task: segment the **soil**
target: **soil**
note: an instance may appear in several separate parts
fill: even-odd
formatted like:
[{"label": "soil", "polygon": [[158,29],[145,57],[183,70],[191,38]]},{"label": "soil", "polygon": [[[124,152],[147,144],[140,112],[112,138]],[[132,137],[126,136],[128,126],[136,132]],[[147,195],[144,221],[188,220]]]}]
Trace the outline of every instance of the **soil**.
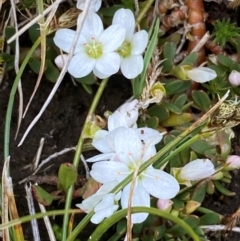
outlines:
[{"label": "soil", "polygon": [[[53,87],[53,83],[43,80],[26,116],[23,120],[17,140],[13,140],[16,132],[18,113],[18,95],[16,96],[11,125],[11,132],[10,151],[11,161],[10,172],[14,185],[14,191],[20,216],[28,215],[28,210],[25,195],[24,186],[17,183],[32,173],[31,168],[23,169],[33,160],[39,145],[40,139],[45,137],[45,143],[41,157],[42,160],[49,156],[66,148],[76,146],[82,126],[84,122],[95,92],[98,86],[93,86],[93,94],[88,94],[79,83],[76,87],[67,75],[49,106],[28,136],[22,146],[17,147],[20,139],[29,124],[38,113]],[[129,81],[119,76],[113,76],[109,81],[101,100],[97,109],[96,114],[102,115],[106,110],[113,111],[128,99],[131,95],[131,85]],[[4,131],[5,117],[9,96],[14,78],[9,78],[4,80],[0,88],[0,136],[4,137]],[[57,175],[58,169],[61,163],[71,162],[75,152],[71,151],[52,160],[49,165],[43,167],[52,166],[48,169],[38,175]],[[30,97],[35,85],[36,75],[29,72],[24,75],[22,79],[24,102],[24,108],[27,102]],[[27,224],[23,226],[26,240],[32,240],[31,226]],[[41,233],[42,240],[47,241],[48,237],[42,221],[39,226],[44,230]],[[0,154],[3,158],[3,138],[0,138]],[[49,185],[42,185],[48,190],[52,190],[57,188]],[[81,165],[78,173],[84,175],[84,169]],[[2,168],[3,160],[0,165],[0,171]],[[92,153],[86,153],[86,158]]]}]

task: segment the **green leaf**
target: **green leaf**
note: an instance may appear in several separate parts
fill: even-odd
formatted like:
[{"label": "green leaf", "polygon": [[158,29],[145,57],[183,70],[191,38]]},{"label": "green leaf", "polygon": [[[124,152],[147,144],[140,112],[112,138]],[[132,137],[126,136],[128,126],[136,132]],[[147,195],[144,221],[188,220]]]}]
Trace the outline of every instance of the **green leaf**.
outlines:
[{"label": "green leaf", "polygon": [[149,118],[146,123],[147,123],[147,126],[154,129],[157,129],[157,127],[159,123],[159,121],[157,117],[153,116],[154,117]]},{"label": "green leaf", "polygon": [[164,134],[163,141],[164,145],[167,145],[168,144],[175,139],[175,136],[170,134],[166,134],[165,136]]},{"label": "green leaf", "polygon": [[178,107],[181,108],[183,107],[187,100],[187,95],[186,94],[182,94],[180,95],[174,99],[174,100],[173,104]]},{"label": "green leaf", "polygon": [[193,91],[192,92],[192,97],[196,105],[200,107],[201,109],[202,110],[207,111],[209,110],[211,106],[211,102],[209,97],[206,92],[205,92],[201,90],[195,90]]},{"label": "green leaf", "polygon": [[106,17],[110,17],[112,18],[117,10],[121,9],[122,7],[123,9],[123,5],[116,5],[109,7],[105,8],[101,8],[98,12],[100,14]]},{"label": "green leaf", "polygon": [[154,116],[156,116],[158,118],[159,122],[161,122],[165,120],[169,117],[169,113],[168,109],[161,104],[159,105],[156,104],[154,105],[150,108],[149,108],[147,112],[148,114],[149,115],[153,117]]},{"label": "green leaf", "polygon": [[191,82],[189,81],[173,80],[170,81],[164,85],[167,95],[171,95],[183,92],[189,89],[191,85]]},{"label": "green leaf", "polygon": [[145,53],[144,60],[144,67],[140,77],[136,78],[133,82],[133,93],[135,98],[138,98],[142,93],[143,89],[145,85],[146,76],[148,67],[152,57],[157,43],[159,26],[159,18],[157,18],[157,19],[154,26],[154,31],[150,39],[147,49]]},{"label": "green leaf", "polygon": [[[173,227],[168,230],[167,229],[167,233],[169,233],[173,234],[174,237],[180,237],[186,234],[187,234],[186,230],[185,230],[181,227],[178,225],[174,225]],[[185,222],[190,226],[193,228],[196,228],[199,224],[199,218],[197,216],[191,215],[189,215],[183,218],[184,223]]]},{"label": "green leaf", "polygon": [[[6,40],[8,40],[14,35],[16,31],[14,27],[8,26],[5,28],[5,32]],[[9,45],[14,52],[15,50],[15,41],[14,41],[9,44]]]},{"label": "green leaf", "polygon": [[221,222],[221,218],[220,214],[214,213],[216,212],[210,212],[212,213],[208,213],[204,215],[201,218],[200,216],[200,221],[199,226],[202,225],[208,225],[219,224]]},{"label": "green leaf", "polygon": [[200,182],[194,189],[191,197],[191,200],[195,201],[199,203],[202,203],[205,197],[206,192],[207,188],[207,182],[205,181]]},{"label": "green leaf", "polygon": [[192,65],[190,66],[195,65],[193,64],[197,61],[198,55],[196,52],[192,52],[194,53],[191,53],[185,57],[183,61],[179,64],[182,65]]},{"label": "green leaf", "polygon": [[82,85],[85,90],[88,94],[92,94],[93,93],[91,85],[83,84],[82,82]]},{"label": "green leaf", "polygon": [[45,191],[44,189],[37,185],[33,185],[31,186],[33,195],[36,200],[40,203],[45,206],[49,206],[52,203],[53,199],[52,195]]},{"label": "green leaf", "polygon": [[190,147],[193,151],[201,155],[204,155],[206,151],[212,148],[212,146],[208,143],[207,142],[202,140],[197,140],[199,141],[194,142]]},{"label": "green leaf", "polygon": [[56,82],[56,80],[57,80],[60,73],[58,68],[54,65],[52,61],[48,59],[46,59],[45,65],[45,69],[44,73],[47,79],[52,82]]},{"label": "green leaf", "polygon": [[31,26],[28,31],[29,32],[29,36],[31,40],[32,44],[33,43],[39,38],[40,34],[40,29],[38,28],[40,28],[39,24],[35,24]]},{"label": "green leaf", "polygon": [[31,58],[28,63],[32,71],[36,74],[40,73],[39,72],[41,63],[40,60],[33,58]]},{"label": "green leaf", "polygon": [[191,114],[190,113],[186,113],[180,114],[171,113],[168,119],[160,123],[164,127],[169,127],[180,126],[185,124],[188,123],[193,120],[193,118]]},{"label": "green leaf", "polygon": [[185,204],[184,203],[180,198],[177,197],[172,199],[173,203],[173,208],[177,210],[181,210],[180,211],[184,209]]},{"label": "green leaf", "polygon": [[214,194],[215,190],[215,187],[212,181],[213,180],[208,179],[207,182],[207,187],[206,192],[210,195]]},{"label": "green leaf", "polygon": [[228,57],[226,55],[218,54],[217,57],[218,62],[223,66],[229,69],[230,69],[234,62]]},{"label": "green leaf", "polygon": [[167,108],[167,109],[173,113],[178,114],[182,114],[182,110],[177,106],[171,103],[166,102],[162,102],[162,105]]},{"label": "green leaf", "polygon": [[91,85],[96,83],[96,81],[92,72],[86,76],[82,78],[75,78],[76,81],[82,84]]},{"label": "green leaf", "polygon": [[165,59],[164,63],[163,61],[163,65],[162,72],[164,72],[165,73],[170,71],[173,66],[173,63],[176,51],[176,44],[172,42],[168,42],[164,45],[163,50],[163,59]]},{"label": "green leaf", "polygon": [[76,182],[77,178],[77,170],[75,166],[73,164],[69,163],[65,163],[61,164],[58,174],[59,183],[58,186],[59,189],[63,189],[66,192],[70,186],[74,184]]}]

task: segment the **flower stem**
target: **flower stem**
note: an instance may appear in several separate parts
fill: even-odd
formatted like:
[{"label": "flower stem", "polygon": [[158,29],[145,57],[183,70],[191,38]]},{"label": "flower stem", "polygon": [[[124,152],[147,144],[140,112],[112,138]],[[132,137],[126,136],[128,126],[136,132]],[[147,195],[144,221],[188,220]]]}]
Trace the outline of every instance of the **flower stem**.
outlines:
[{"label": "flower stem", "polygon": [[[84,140],[87,126],[87,122],[91,121],[93,119],[94,113],[104,90],[108,81],[108,77],[107,79],[102,80],[97,92],[95,95],[92,103],[87,116],[81,133],[79,138],[76,150],[73,161],[73,164],[77,169],[79,165],[80,156],[82,152],[83,148]],[[63,222],[62,241],[65,241],[67,237],[67,230],[69,218],[69,213],[65,213],[64,216]],[[68,191],[66,196],[65,209],[66,210],[70,209],[72,199],[73,189],[74,188],[73,185],[68,189]]]},{"label": "flower stem", "polygon": [[154,1],[155,0],[148,0],[144,7],[139,14],[136,20],[138,24],[139,23],[140,23],[151,6]]}]

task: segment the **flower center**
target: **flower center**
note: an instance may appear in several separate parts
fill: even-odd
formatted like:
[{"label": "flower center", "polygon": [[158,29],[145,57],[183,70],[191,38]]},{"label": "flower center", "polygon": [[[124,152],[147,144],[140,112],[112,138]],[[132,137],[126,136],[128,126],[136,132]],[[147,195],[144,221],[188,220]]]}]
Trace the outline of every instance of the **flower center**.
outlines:
[{"label": "flower center", "polygon": [[129,57],[131,55],[132,47],[130,42],[126,41],[120,46],[120,47],[117,51],[119,55],[123,58]]},{"label": "flower center", "polygon": [[97,59],[101,57],[103,52],[102,44],[96,40],[94,39],[96,38],[91,38],[93,39],[89,42],[85,44],[85,50],[88,56],[91,58]]}]

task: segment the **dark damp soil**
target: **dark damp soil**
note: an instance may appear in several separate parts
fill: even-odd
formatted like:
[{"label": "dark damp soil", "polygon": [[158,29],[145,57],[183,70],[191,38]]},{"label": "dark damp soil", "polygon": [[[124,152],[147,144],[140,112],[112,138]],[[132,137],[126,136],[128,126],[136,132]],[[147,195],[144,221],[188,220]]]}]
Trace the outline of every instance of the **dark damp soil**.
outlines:
[{"label": "dark damp soil", "polygon": [[[39,145],[40,139],[45,137],[45,142],[41,158],[42,160],[49,156],[66,148],[76,146],[80,132],[96,90],[98,86],[93,86],[93,94],[88,94],[79,83],[76,87],[67,75],[50,104],[38,122],[28,136],[22,146],[18,147],[18,143],[29,124],[38,113],[48,96],[53,87],[53,83],[43,79],[26,116],[23,120],[17,140],[13,140],[16,132],[18,116],[18,93],[15,100],[11,126],[10,154],[11,158],[10,173],[13,179],[15,196],[19,213],[20,216],[27,215],[28,211],[25,195],[24,186],[17,183],[32,173],[30,168],[24,169],[33,160]],[[129,81],[119,76],[113,76],[109,81],[97,109],[96,114],[101,114],[108,110],[113,111],[128,99],[131,95],[131,85]],[[0,171],[2,170],[3,160],[3,140],[5,120],[5,116],[8,103],[9,95],[13,82],[14,78],[9,78],[4,80],[0,87],[0,153],[2,161],[0,164]],[[57,175],[58,169],[61,163],[68,162],[72,162],[74,152],[72,151],[53,159],[46,167],[53,164],[49,169],[38,174],[42,176],[49,175]],[[37,76],[29,72],[23,75],[22,80],[24,103],[24,108],[34,88]],[[26,240],[32,240],[32,237],[30,225],[24,225],[24,232]],[[41,233],[42,240],[47,241],[48,237],[46,231],[42,222],[40,220],[40,225],[43,230]],[[56,187],[48,185],[42,185],[48,190],[56,189]],[[79,168],[79,175],[84,174],[84,169],[81,165]]]}]

